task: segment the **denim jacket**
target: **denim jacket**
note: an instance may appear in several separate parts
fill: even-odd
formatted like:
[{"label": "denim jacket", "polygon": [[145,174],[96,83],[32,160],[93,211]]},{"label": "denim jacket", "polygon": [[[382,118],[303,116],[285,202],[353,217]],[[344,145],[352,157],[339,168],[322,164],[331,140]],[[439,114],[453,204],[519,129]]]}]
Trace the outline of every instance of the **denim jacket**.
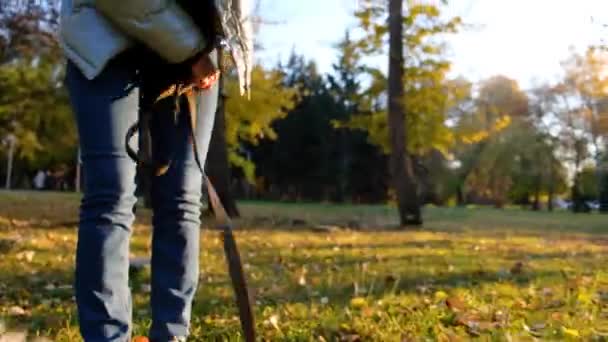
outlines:
[{"label": "denim jacket", "polygon": [[[83,73],[89,79],[94,79],[111,59],[138,42],[143,43],[170,63],[179,63],[191,57],[213,42],[208,42],[196,26],[191,18],[179,5],[175,0],[62,0],[59,40],[66,55]],[[247,0],[214,0],[222,30],[222,39],[232,55],[234,63],[237,69],[242,93],[248,92],[251,80],[252,56],[253,51],[251,22],[247,12]]]}]

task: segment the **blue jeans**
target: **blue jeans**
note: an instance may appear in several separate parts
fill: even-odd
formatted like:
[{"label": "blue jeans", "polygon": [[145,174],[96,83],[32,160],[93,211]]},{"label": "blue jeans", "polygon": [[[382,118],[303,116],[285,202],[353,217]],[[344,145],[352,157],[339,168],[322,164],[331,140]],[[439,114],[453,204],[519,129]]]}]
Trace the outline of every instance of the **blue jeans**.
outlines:
[{"label": "blue jeans", "polygon": [[[68,63],[66,81],[76,118],[78,128],[84,177],[84,194],[81,205],[76,257],[75,290],[81,332],[85,342],[130,340],[132,304],[128,283],[129,259],[129,244],[136,200],[136,164],[126,155],[125,136],[129,127],[137,120],[139,91],[133,64],[120,57],[110,63],[100,75],[93,80],[87,80],[73,64]],[[176,130],[156,121],[152,128],[152,134],[162,142],[155,147],[156,151],[165,152],[171,147],[172,163],[167,173],[153,179],[151,186],[153,214],[151,301],[152,324],[150,336],[153,341],[168,341],[173,337],[184,337],[188,335],[191,308],[198,282],[199,254],[199,234],[202,182],[202,174],[195,163],[186,121],[181,119]],[[201,159],[205,159],[213,125],[218,89],[214,87],[199,94],[200,109],[195,132],[199,146]]]}]

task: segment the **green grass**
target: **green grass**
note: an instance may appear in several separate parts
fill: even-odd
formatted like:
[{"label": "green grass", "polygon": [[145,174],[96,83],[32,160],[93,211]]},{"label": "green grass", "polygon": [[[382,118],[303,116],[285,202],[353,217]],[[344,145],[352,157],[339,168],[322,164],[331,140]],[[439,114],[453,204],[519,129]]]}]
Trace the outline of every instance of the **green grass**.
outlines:
[{"label": "green grass", "polygon": [[[294,341],[411,341],[426,340],[453,341],[477,339],[482,341],[573,340],[606,340],[608,335],[608,237],[608,219],[600,215],[575,215],[568,213],[534,213],[517,210],[425,208],[425,229],[410,231],[389,230],[396,222],[394,209],[386,206],[341,206],[321,204],[279,204],[247,202],[240,205],[243,215],[237,237],[256,303],[255,310],[259,334],[265,340]],[[0,192],[0,316],[9,330],[27,329],[31,335],[43,335],[57,341],[79,341],[73,296],[71,287],[78,197],[70,194]],[[239,325],[218,233],[206,228],[202,236],[200,288],[194,305],[192,341],[240,340]],[[131,277],[134,302],[135,333],[144,334],[149,324],[147,284],[149,279],[149,269]],[[139,219],[134,228],[131,252],[138,257],[149,254],[149,211],[138,210]],[[308,229],[318,224],[362,227],[358,230],[346,229],[318,232]],[[24,309],[26,314],[16,315],[14,306]]]}]

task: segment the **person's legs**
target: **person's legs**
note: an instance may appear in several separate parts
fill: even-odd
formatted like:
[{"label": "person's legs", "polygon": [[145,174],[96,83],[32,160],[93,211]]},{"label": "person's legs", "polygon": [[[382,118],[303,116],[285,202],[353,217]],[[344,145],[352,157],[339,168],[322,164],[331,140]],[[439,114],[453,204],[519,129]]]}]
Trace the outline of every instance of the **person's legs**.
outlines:
[{"label": "person's legs", "polygon": [[87,80],[73,64],[68,63],[66,81],[76,118],[78,128],[84,175],[84,194],[81,205],[76,258],[75,287],[81,334],[86,342],[125,341],[130,340],[131,318],[131,299],[128,285],[129,251],[129,239],[134,218],[136,165],[127,155],[125,149],[125,135],[129,126],[136,122],[139,97],[138,89],[134,87],[134,74],[128,65],[119,61],[112,62],[95,80]]},{"label": "person's legs", "polygon": [[[166,174],[154,178],[152,182],[152,204],[154,212],[153,223],[154,228],[152,246],[152,284],[151,303],[153,320],[150,333],[151,340],[155,342],[168,342],[174,337],[186,337],[189,332],[190,319],[192,302],[197,288],[199,271],[199,242],[202,175],[195,162],[186,115],[180,115],[177,130],[168,121],[173,117],[169,112],[156,116],[156,122],[152,124],[151,130],[155,143],[154,154],[172,154],[172,162]],[[201,161],[204,165],[213,126],[219,88],[215,84],[211,89],[201,92],[197,99],[200,106],[195,132]],[[172,107],[171,101],[166,101],[164,111],[171,111]],[[180,109],[188,111],[188,106],[184,103]]]}]

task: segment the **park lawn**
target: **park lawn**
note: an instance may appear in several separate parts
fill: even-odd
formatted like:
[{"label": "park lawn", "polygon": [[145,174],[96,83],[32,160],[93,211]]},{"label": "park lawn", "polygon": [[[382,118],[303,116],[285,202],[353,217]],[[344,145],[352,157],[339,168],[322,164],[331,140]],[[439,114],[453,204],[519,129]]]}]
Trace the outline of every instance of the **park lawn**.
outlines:
[{"label": "park lawn", "polygon": [[[608,219],[597,214],[576,216],[569,213],[533,213],[514,209],[501,211],[487,208],[425,208],[425,228],[419,230],[397,231],[391,228],[395,223],[395,210],[384,206],[340,206],[320,204],[277,204],[249,202],[240,204],[245,218],[238,222],[237,238],[256,302],[255,310],[259,335],[265,340],[294,341],[414,341],[422,340],[465,341],[470,339],[503,341],[608,339]],[[79,341],[72,289],[73,258],[76,239],[77,195],[21,192],[0,193],[0,317],[7,330],[27,329],[30,334],[47,336],[56,341]],[[192,341],[240,340],[239,325],[218,232],[207,228],[202,233],[201,281],[193,311]],[[149,324],[149,311],[147,306],[149,269],[132,273],[135,333],[144,335]],[[135,224],[132,251],[133,256],[146,256],[149,251],[149,212],[138,209],[139,223]],[[358,229],[318,229],[317,224],[350,226]]]}]

